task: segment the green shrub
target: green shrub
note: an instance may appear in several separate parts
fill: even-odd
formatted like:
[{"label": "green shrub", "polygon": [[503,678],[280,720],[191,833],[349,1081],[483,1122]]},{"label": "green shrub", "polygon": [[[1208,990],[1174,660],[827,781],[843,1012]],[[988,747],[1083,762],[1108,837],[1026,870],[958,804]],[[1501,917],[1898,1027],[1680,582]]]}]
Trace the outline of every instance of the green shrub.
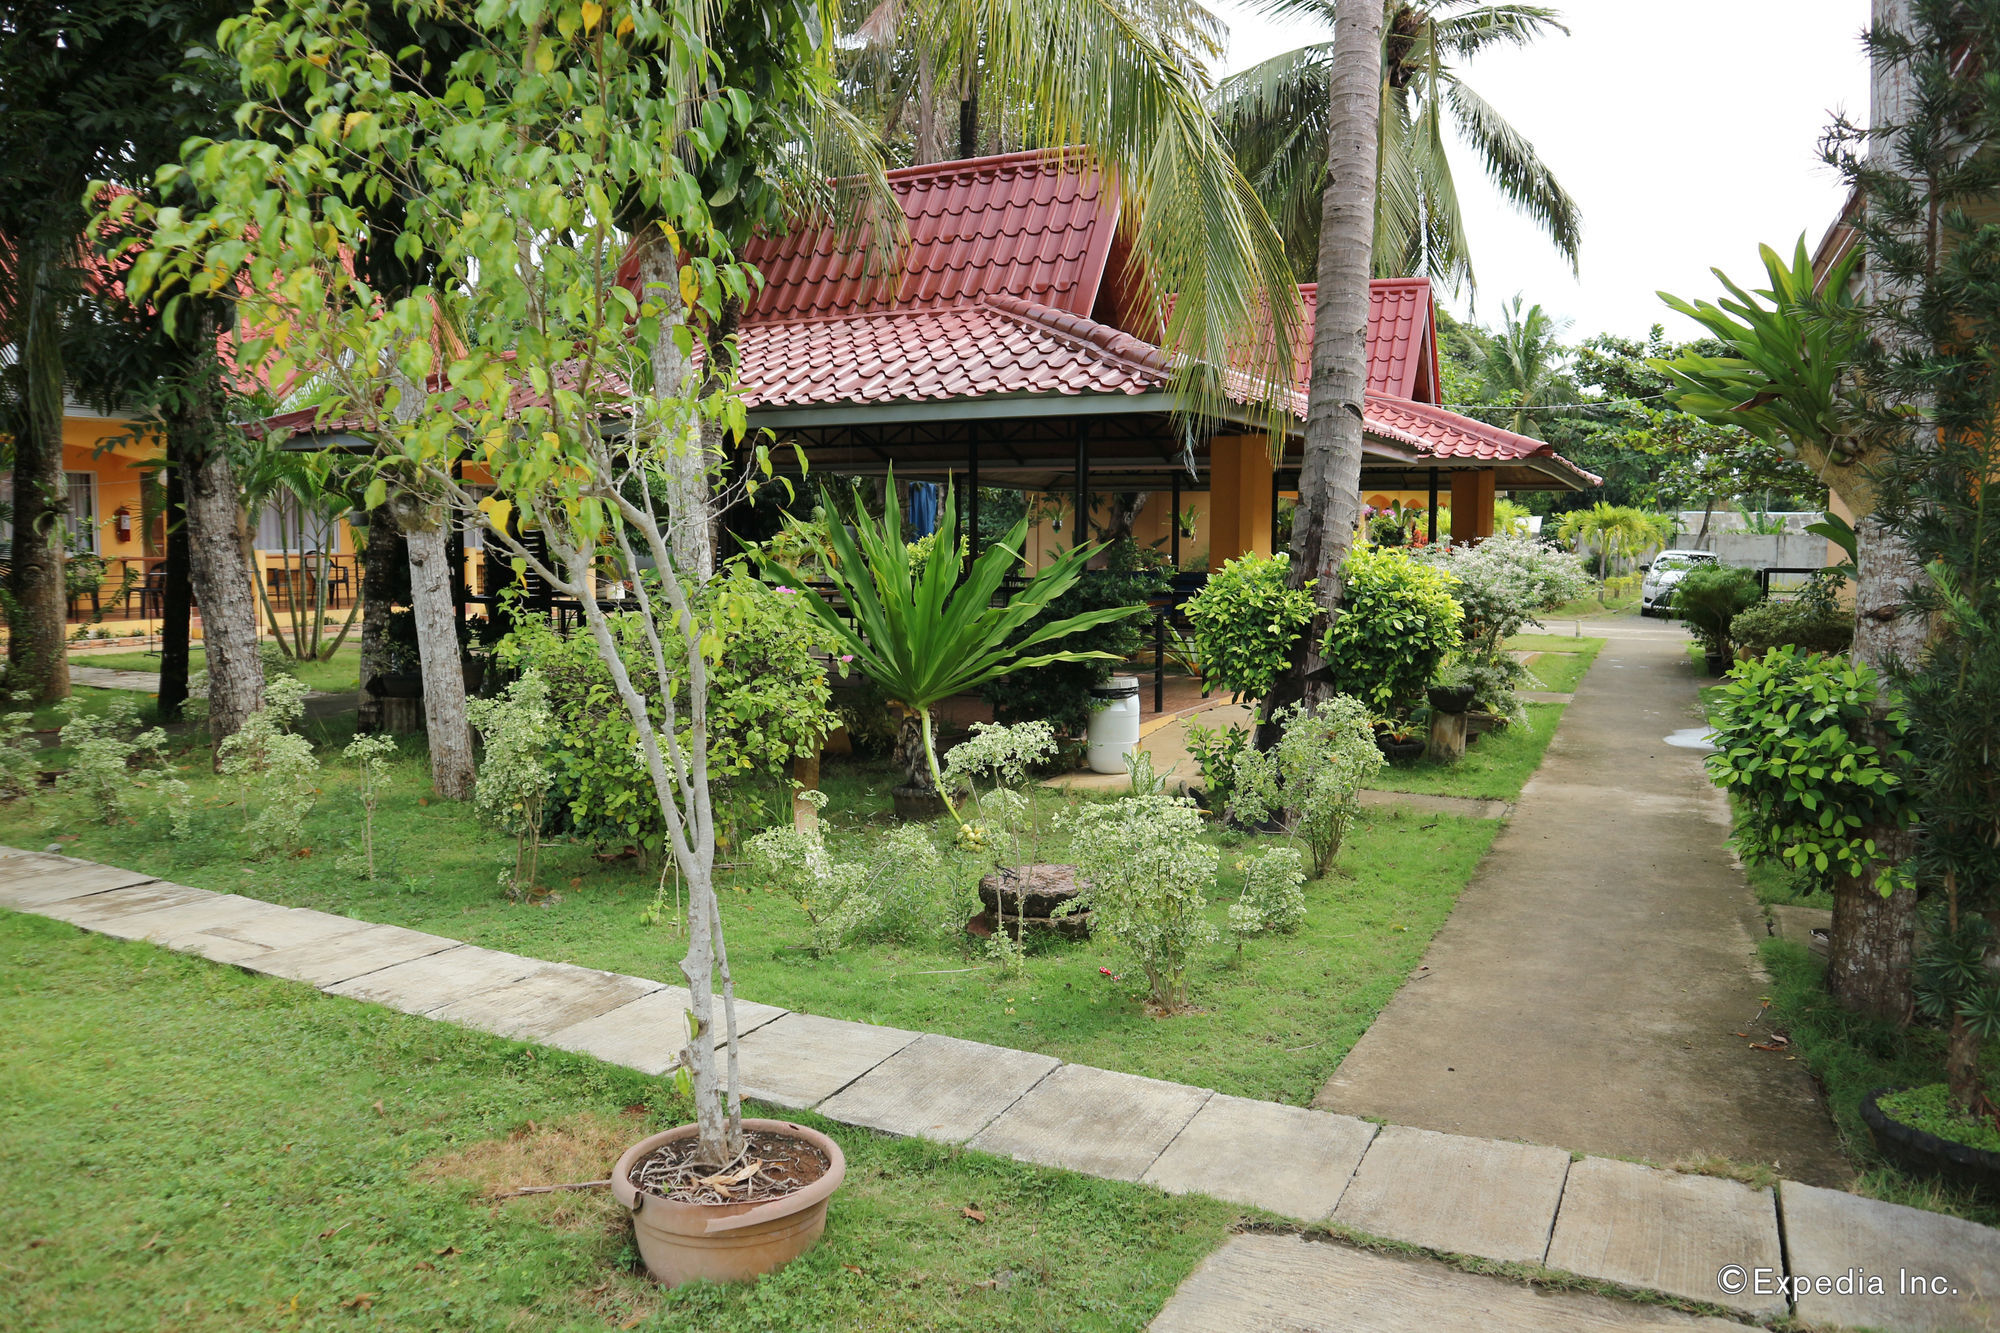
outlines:
[{"label": "green shrub", "polygon": [[[1093,708],[1090,689],[1103,684],[1120,662],[1143,650],[1150,640],[1152,617],[1136,615],[1083,630],[1062,640],[1066,648],[1111,654],[1109,659],[1057,662],[1012,671],[981,686],[981,695],[992,705],[996,719],[1004,723],[1045,720],[1061,735],[1081,735],[1086,731]],[[1087,612],[1142,605],[1170,591],[1164,556],[1127,538],[1107,547],[1105,569],[1085,573],[1078,582],[1027,622],[1018,633],[1024,639],[1047,626]]]},{"label": "green shrub", "polygon": [[1443,570],[1419,561],[1403,549],[1358,547],[1350,552],[1343,569],[1344,586],[1340,612],[1323,641],[1323,653],[1334,690],[1361,700],[1380,713],[1403,716],[1415,705],[1446,655],[1460,647],[1463,613],[1452,592],[1454,578]]},{"label": "green shrub", "polygon": [[1206,794],[1208,810],[1219,816],[1228,812],[1234,790],[1236,764],[1248,744],[1249,730],[1239,725],[1213,729],[1191,720],[1186,729],[1186,747],[1197,764]]},{"label": "green shrub", "polygon": [[1591,582],[1572,556],[1529,536],[1495,535],[1476,545],[1436,546],[1416,552],[1417,558],[1453,575],[1451,593],[1464,614],[1457,680],[1474,687],[1476,706],[1520,725],[1526,722],[1526,711],[1516,691],[1529,676],[1524,665],[1505,648],[1506,639],[1539,622],[1537,615],[1585,595]]},{"label": "green shrub", "polygon": [[[1862,876],[1874,867],[1876,848],[1861,829],[1900,822],[1906,812],[1902,789],[1909,753],[1899,748],[1885,755],[1860,739],[1872,725],[1878,678],[1870,668],[1841,658],[1801,654],[1787,646],[1736,667],[1711,706],[1718,749],[1706,762],[1714,781],[1738,795],[1737,844],[1744,857],[1782,862],[1818,887],[1827,887],[1834,875]],[[1893,710],[1882,724],[1900,742],[1908,723]]]},{"label": "green shrub", "polygon": [[1271,848],[1241,865],[1245,879],[1239,900],[1228,909],[1229,929],[1237,936],[1239,949],[1246,938],[1264,932],[1290,933],[1305,917],[1307,906],[1303,888],[1306,879],[1300,852],[1293,847]]},{"label": "green shrub", "polygon": [[1853,643],[1854,613],[1841,607],[1834,597],[1841,581],[1838,575],[1815,574],[1804,590],[1791,600],[1765,599],[1738,613],[1729,624],[1729,637],[1733,646],[1760,657],[1773,648],[1789,645],[1806,652],[1845,653]]},{"label": "green shrub", "polygon": [[515,838],[513,864],[500,875],[503,886],[518,899],[534,890],[546,799],[552,780],[549,758],[556,736],[547,683],[540,673],[529,669],[496,698],[468,700],[468,723],[481,736],[482,752],[475,792],[475,805],[491,822]]},{"label": "green shrub", "polygon": [[1315,614],[1311,590],[1288,588],[1289,556],[1282,553],[1269,557],[1248,554],[1229,561],[1184,608],[1193,629],[1196,652],[1207,687],[1225,689],[1240,697],[1263,698],[1290,664],[1294,647]]},{"label": "green shrub", "polygon": [[[132,794],[141,778],[164,779],[168,771],[165,755],[166,733],[159,728],[140,729],[137,700],[123,693],[113,696],[101,716],[86,714],[82,700],[72,697],[57,707],[66,720],[58,740],[71,754],[70,765],[58,781],[60,790],[82,793],[103,823],[112,824],[127,814]],[[21,748],[16,759],[33,761],[40,753],[38,745],[32,752]],[[31,769],[18,770],[13,781],[34,781]],[[15,735],[32,738],[25,728],[33,723],[31,713]]]},{"label": "green shrub", "polygon": [[1673,589],[1673,608],[1710,656],[1732,656],[1731,625],[1737,616],[1760,601],[1763,595],[1755,571],[1703,561],[1685,573]]},{"label": "green shrub", "polygon": [[263,706],[247,718],[240,729],[222,742],[217,751],[217,771],[243,783],[246,815],[255,810],[248,826],[252,844],[260,856],[288,852],[303,844],[303,821],[316,803],[318,764],[309,741],[289,729],[302,718],[308,687],[294,677],[282,674],[267,681]]},{"label": "green shrub", "polygon": [[1187,995],[1186,971],[1194,952],[1218,939],[1216,929],[1207,919],[1205,891],[1213,885],[1219,854],[1202,840],[1203,822],[1197,809],[1186,799],[1157,795],[1083,806],[1071,816],[1075,860],[1088,886],[1077,901],[1091,910],[1092,931],[1132,952],[1149,980],[1152,1001],[1170,1014],[1184,1007]]},{"label": "green shrub", "polygon": [[[767,585],[733,565],[698,590],[695,612],[708,625],[709,775],[743,795],[760,779],[787,784],[792,759],[814,753],[838,720],[830,707],[830,685],[819,657],[834,650],[835,644],[798,595]],[[522,614],[496,651],[497,660],[514,670],[538,672],[546,682],[555,726],[552,794],[570,829],[606,844],[630,843],[652,854],[660,851],[665,827],[649,775],[638,753],[636,729],[589,634],[557,635],[545,617]],[[611,631],[634,680],[650,677],[644,628],[634,613],[610,617]],[[680,740],[689,740],[685,681],[678,685]],[[661,705],[648,694],[656,725],[665,723]]]},{"label": "green shrub", "polygon": [[1279,741],[1267,751],[1246,750],[1238,759],[1231,813],[1243,823],[1254,825],[1276,816],[1284,820],[1289,834],[1303,843],[1312,856],[1314,878],[1323,877],[1332,866],[1347,833],[1360,812],[1359,790],[1379,772],[1385,761],[1375,740],[1369,708],[1351,696],[1335,695],[1315,707],[1300,703],[1278,711],[1272,721],[1283,729]]}]

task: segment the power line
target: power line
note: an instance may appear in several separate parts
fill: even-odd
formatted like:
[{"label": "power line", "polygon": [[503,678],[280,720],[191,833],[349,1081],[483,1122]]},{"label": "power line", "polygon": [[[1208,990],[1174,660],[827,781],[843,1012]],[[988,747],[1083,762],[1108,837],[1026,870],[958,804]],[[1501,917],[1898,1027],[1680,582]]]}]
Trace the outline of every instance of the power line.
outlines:
[{"label": "power line", "polygon": [[1571,403],[1518,406],[1503,404],[1437,404],[1447,410],[1464,413],[1471,412],[1520,412],[1551,411],[1605,407],[1654,401],[1667,397],[1664,392],[1658,394],[1618,399],[1592,400]]}]

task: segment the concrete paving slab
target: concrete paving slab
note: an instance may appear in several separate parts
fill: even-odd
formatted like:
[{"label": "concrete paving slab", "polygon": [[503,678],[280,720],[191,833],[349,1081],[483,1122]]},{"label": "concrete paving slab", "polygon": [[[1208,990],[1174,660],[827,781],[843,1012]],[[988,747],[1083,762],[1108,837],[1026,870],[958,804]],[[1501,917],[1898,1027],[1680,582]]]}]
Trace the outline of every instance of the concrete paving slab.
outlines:
[{"label": "concrete paving slab", "polygon": [[918,1038],[819,1106],[818,1111],[834,1119],[905,1137],[918,1137],[959,1144],[973,1137],[1062,1062],[1053,1057],[929,1034]]},{"label": "concrete paving slab", "polygon": [[519,980],[543,965],[536,960],[462,944],[457,947],[375,971],[338,984],[322,987],[327,993],[378,1003],[412,1014],[425,1015],[463,998]]},{"label": "concrete paving slab", "polygon": [[[605,1061],[655,1075],[673,1067],[686,1042],[686,1015],[692,1007],[692,993],[684,987],[664,986],[616,1008],[553,1031],[539,1039],[546,1045],[590,1055]],[[738,1038],[787,1014],[785,1009],[739,1000],[735,1004]],[[721,1001],[716,997],[718,1024]]]},{"label": "concrete paving slab", "polygon": [[[1770,1057],[1736,1036],[1770,988],[1756,953],[1766,925],[1730,848],[1729,802],[1707,779],[1700,753],[1664,744],[1665,735],[1698,721],[1700,680],[1688,658],[1685,629],[1622,637],[1607,645],[1580,683],[1543,760],[1415,971],[1349,1052],[1312,1103],[1318,1108],[1450,1133],[1553,1145],[1602,1156],[1665,1162],[1714,1155],[1742,1162],[1778,1163],[1786,1177],[1832,1186],[1852,1176],[1832,1121],[1802,1062]],[[1636,959],[1659,959],[1670,966],[1634,967]]]},{"label": "concrete paving slab", "polygon": [[1762,1319],[1786,1314],[1786,1301],[1776,1293],[1724,1290],[1717,1277],[1727,1266],[1779,1269],[1783,1262],[1774,1192],[1728,1180],[1666,1171],[1612,1159],[1587,1158],[1570,1166],[1546,1261],[1551,1268],[1736,1309]]},{"label": "concrete paving slab", "polygon": [[1433,1249],[1507,1261],[1540,1263],[1544,1257],[1570,1159],[1562,1150],[1392,1126],[1376,1135],[1333,1215],[1333,1220],[1369,1234]]},{"label": "concrete paving slab", "polygon": [[461,998],[429,1012],[429,1017],[516,1039],[537,1039],[549,1033],[594,1018],[661,988],[660,982],[565,964],[543,963],[517,980]]},{"label": "concrete paving slab", "polygon": [[742,1094],[795,1110],[815,1106],[917,1039],[915,1032],[794,1013],[789,1013],[740,1037],[738,1045]]},{"label": "concrete paving slab", "polygon": [[240,921],[210,927],[176,942],[173,946],[220,963],[242,964],[274,952],[336,939],[370,929],[369,923],[310,909],[281,909],[275,913],[250,917]]},{"label": "concrete paving slab", "polygon": [[462,946],[460,941],[389,925],[369,924],[359,930],[309,943],[286,946],[267,953],[234,960],[246,969],[322,987],[328,987]]},{"label": "concrete paving slab", "polygon": [[1693,1333],[1743,1333],[1743,1325],[1578,1293],[1547,1291],[1499,1278],[1465,1273],[1431,1262],[1282,1235],[1239,1235],[1209,1256],[1179,1289],[1149,1326],[1150,1333],[1440,1333],[1473,1329],[1481,1333],[1612,1333],[1616,1330],[1687,1330]]},{"label": "concrete paving slab", "polygon": [[42,857],[30,855],[2,862],[4,878],[0,878],[0,905],[38,913],[45,905],[152,882],[155,878],[148,874],[52,856]]},{"label": "concrete paving slab", "polygon": [[1033,1163],[1060,1167],[1105,1178],[1139,1180],[1212,1095],[1208,1090],[1074,1064],[1053,1071],[969,1143],[970,1147]]},{"label": "concrete paving slab", "polygon": [[1797,1316],[1818,1325],[1891,1329],[1901,1333],[1965,1333],[2000,1329],[2000,1231],[1952,1217],[1786,1180],[1780,1185],[1780,1202]]},{"label": "concrete paving slab", "polygon": [[1141,1179],[1173,1193],[1196,1192],[1306,1220],[1321,1220],[1333,1211],[1378,1127],[1354,1118],[1222,1094],[1211,1096]]},{"label": "concrete paving slab", "polygon": [[147,911],[123,914],[91,925],[91,929],[120,938],[147,940],[166,948],[186,951],[188,943],[210,928],[247,925],[261,919],[282,915],[287,909],[265,901],[228,894],[211,894],[203,898]]},{"label": "concrete paving slab", "polygon": [[110,928],[120,917],[148,913],[165,908],[222,897],[211,892],[161,881],[149,881],[142,884],[44,904],[36,909],[39,914],[103,933],[113,933]]}]

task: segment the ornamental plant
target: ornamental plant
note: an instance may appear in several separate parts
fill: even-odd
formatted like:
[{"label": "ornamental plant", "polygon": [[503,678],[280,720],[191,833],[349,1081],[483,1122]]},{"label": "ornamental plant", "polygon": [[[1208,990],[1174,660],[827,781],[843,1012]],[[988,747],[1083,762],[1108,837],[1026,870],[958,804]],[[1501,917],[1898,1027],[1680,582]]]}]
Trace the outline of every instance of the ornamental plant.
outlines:
[{"label": "ornamental plant", "polygon": [[1712,779],[1737,796],[1736,840],[1743,856],[1785,864],[1814,888],[1829,888],[1836,875],[1868,879],[1884,890],[1894,886],[1895,870],[1863,830],[1870,826],[1902,826],[1910,816],[1904,788],[1910,755],[1901,745],[1909,724],[1897,709],[1881,723],[1894,748],[1883,751],[1863,740],[1873,726],[1879,679],[1871,668],[1840,658],[1800,653],[1788,646],[1772,650],[1764,658],[1738,664],[1710,707],[1718,750],[1705,761]]},{"label": "ornamental plant", "polygon": [[[906,826],[892,829],[871,847],[865,863],[838,862],[824,840],[824,825],[816,819],[809,827],[781,826],[757,834],[745,844],[752,863],[766,883],[792,899],[809,922],[809,949],[818,957],[832,956],[858,935],[877,934],[908,941],[937,940],[950,926],[957,903],[949,892],[938,892],[949,880],[939,873],[940,856],[924,830]],[[800,795],[817,810],[823,810],[827,797],[819,790],[807,790]]]},{"label": "ornamental plant", "polygon": [[70,766],[58,781],[59,790],[82,793],[103,823],[112,824],[128,813],[133,792],[148,778],[164,781],[168,772],[164,752],[166,733],[158,727],[141,730],[137,719],[138,703],[127,694],[116,694],[100,715],[86,714],[82,701],[73,697],[58,705],[58,713],[66,719],[59,735],[60,744],[71,752]]},{"label": "ornamental plant", "polygon": [[1687,571],[1673,589],[1673,609],[1710,657],[1731,658],[1734,648],[1730,635],[1733,620],[1764,598],[1754,570],[1704,562]]},{"label": "ornamental plant", "polygon": [[[12,800],[25,798],[33,792],[37,784],[37,775],[43,756],[43,749],[33,729],[34,714],[28,711],[17,711],[0,716],[0,799]],[[10,693],[3,696],[7,702],[16,702],[21,696]]]},{"label": "ornamental plant", "polygon": [[[1034,771],[1053,757],[1057,748],[1052,726],[1038,721],[1008,725],[973,723],[970,737],[952,749],[943,773],[946,785],[970,789],[976,813],[974,823],[960,826],[960,845],[986,854],[1001,875],[1001,881],[1027,885],[1039,860],[1042,832],[1038,805],[1025,787]],[[989,953],[1010,970],[1018,970],[1024,958],[1025,928],[1018,923],[1015,937],[1005,930],[1005,893],[998,895],[997,927],[986,943]],[[1018,913],[1025,916],[1026,894],[1020,894]],[[979,779],[989,782],[982,791]]]},{"label": "ornamental plant", "polygon": [[217,750],[217,772],[240,781],[245,794],[246,827],[254,850],[260,857],[293,851],[303,844],[303,822],[316,802],[319,765],[308,740],[289,729],[302,718],[308,687],[294,676],[279,675],[267,681],[263,706],[249,716],[237,733],[225,738]]},{"label": "ornamental plant", "polygon": [[[913,563],[896,506],[889,505],[880,520],[869,516],[856,487],[852,524],[828,523],[824,531],[835,561],[826,570],[846,614],[807,588],[799,595],[860,669],[910,715],[922,746],[908,745],[911,786],[935,788],[956,823],[964,824],[939,766],[931,710],[950,696],[974,689],[1003,674],[1058,662],[1109,660],[1108,653],[1056,643],[1141,612],[1142,606],[1122,605],[1088,610],[1035,626],[1031,623],[1080,580],[1087,562],[1101,547],[1078,546],[1061,553],[998,606],[993,604],[1004,580],[1019,569],[1028,523],[1026,515],[967,567],[960,554],[956,497],[949,486],[941,504],[936,539],[922,564]],[[793,587],[804,582],[794,571],[772,564],[765,575]],[[824,495],[821,508],[836,513],[831,495]],[[925,762],[929,783],[915,767],[918,756]]]},{"label": "ornamental plant", "polygon": [[369,881],[376,877],[374,822],[382,788],[389,783],[388,760],[398,749],[394,736],[377,733],[356,735],[342,751],[344,757],[356,763],[357,795],[363,813],[362,856],[343,859],[342,864],[360,870]]},{"label": "ornamental plant", "polygon": [[500,877],[510,896],[521,897],[533,891],[545,817],[545,803],[553,780],[548,759],[556,732],[547,681],[536,671],[523,672],[499,697],[468,700],[468,722],[479,735],[483,749],[475,787],[475,804],[482,814],[515,839],[512,867]]},{"label": "ornamental plant", "polygon": [[1186,727],[1186,747],[1195,761],[1202,780],[1209,811],[1219,818],[1230,810],[1235,784],[1236,763],[1249,744],[1249,729],[1242,726],[1209,727],[1191,720]]},{"label": "ornamental plant", "polygon": [[1805,652],[1843,653],[1849,649],[1854,638],[1855,618],[1852,609],[1842,607],[1836,597],[1844,576],[1827,570],[1814,574],[1796,595],[1788,599],[1767,598],[1737,613],[1730,622],[1729,636],[1733,646],[1759,658],[1776,646],[1793,645]]},{"label": "ornamental plant", "polygon": [[1251,553],[1226,562],[1222,569],[1212,574],[1203,590],[1187,602],[1183,611],[1192,625],[1195,648],[1206,688],[1226,689],[1239,698],[1264,699],[1291,662],[1293,650],[1315,614],[1312,585],[1297,590],[1288,586],[1289,554],[1262,556]]},{"label": "ornamental plant", "polygon": [[1360,810],[1359,792],[1386,763],[1373,733],[1373,715],[1367,705],[1348,695],[1334,695],[1316,705],[1299,703],[1280,710],[1272,721],[1283,729],[1279,741],[1267,751],[1247,750],[1238,758],[1230,813],[1242,823],[1256,825],[1276,817],[1311,857],[1314,879],[1326,876]]},{"label": "ornamental plant", "polygon": [[1245,878],[1238,901],[1228,909],[1229,930],[1237,939],[1239,954],[1244,942],[1253,935],[1269,932],[1290,933],[1303,921],[1307,908],[1303,887],[1306,879],[1302,855],[1295,847],[1270,848],[1240,865]]},{"label": "ornamental plant", "polygon": [[1537,615],[1585,595],[1590,580],[1572,556],[1547,543],[1522,535],[1495,535],[1473,545],[1438,545],[1413,552],[1416,559],[1446,572],[1454,579],[1449,590],[1462,611],[1460,650],[1454,665],[1459,679],[1474,686],[1474,706],[1520,725],[1527,716],[1517,690],[1529,677],[1526,668],[1504,647],[1507,639],[1540,622]]},{"label": "ornamental plant", "polygon": [[1446,656],[1460,648],[1463,613],[1453,594],[1454,578],[1445,570],[1419,561],[1403,549],[1359,546],[1350,551],[1344,565],[1342,607],[1323,639],[1322,653],[1334,691],[1360,699],[1382,715],[1407,717]]},{"label": "ornamental plant", "polygon": [[1187,799],[1155,795],[1082,806],[1069,819],[1078,866],[1089,883],[1075,903],[1090,909],[1092,930],[1131,952],[1148,978],[1151,1002],[1166,1013],[1177,1013],[1187,1005],[1187,967],[1195,952],[1217,940],[1217,932],[1207,918],[1206,891],[1213,886],[1219,854],[1202,840],[1203,823],[1198,810]]}]

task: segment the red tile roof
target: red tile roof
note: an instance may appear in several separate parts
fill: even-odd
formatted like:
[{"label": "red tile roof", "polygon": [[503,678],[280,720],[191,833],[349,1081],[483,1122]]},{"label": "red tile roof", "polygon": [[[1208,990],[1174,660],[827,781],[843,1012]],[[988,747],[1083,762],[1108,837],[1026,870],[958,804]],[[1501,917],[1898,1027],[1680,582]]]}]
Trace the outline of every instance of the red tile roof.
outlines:
[{"label": "red tile roof", "polygon": [[[1372,279],[1370,286],[1370,309],[1367,327],[1368,391],[1428,402],[1436,401],[1436,352],[1434,306],[1429,280],[1424,278]],[[1305,336],[1298,339],[1297,377],[1302,391],[1309,385],[1311,370],[1311,332],[1316,314],[1316,283],[1305,283],[1298,288],[1304,311]]]},{"label": "red tile roof", "polygon": [[752,241],[742,255],[759,268],[767,284],[745,315],[745,322],[900,309],[941,309],[1004,293],[1076,315],[1087,315],[1095,303],[1117,227],[1118,202],[1096,177],[1077,170],[1074,159],[1024,152],[892,171],[888,178],[903,207],[910,234],[899,277],[891,281],[867,273],[866,247],[825,227]]}]

